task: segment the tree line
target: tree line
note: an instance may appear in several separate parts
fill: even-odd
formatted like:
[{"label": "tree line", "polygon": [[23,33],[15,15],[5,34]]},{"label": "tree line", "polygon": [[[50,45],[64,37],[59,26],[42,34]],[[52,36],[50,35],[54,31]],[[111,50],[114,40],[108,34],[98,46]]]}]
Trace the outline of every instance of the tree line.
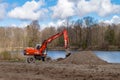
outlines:
[{"label": "tree line", "polygon": [[[31,22],[31,24],[30,24],[24,28],[14,27],[0,27],[0,50],[8,50],[23,49],[26,47],[35,47],[36,44],[41,44],[44,40],[57,33],[61,31],[65,28],[67,29],[69,38],[69,45],[71,49],[88,50],[120,50],[120,24],[111,24],[111,25],[103,23],[98,23],[98,22],[95,18],[91,17],[88,16],[81,19],[76,20],[78,21],[73,21],[69,24],[66,26],[63,25],[56,28],[55,26],[47,27],[42,30],[41,29],[39,24],[36,20]],[[63,36],[62,36],[58,38],[57,39],[52,41],[52,43],[48,44],[48,49],[53,49],[57,47],[58,47],[58,49],[64,46],[64,43]]]}]

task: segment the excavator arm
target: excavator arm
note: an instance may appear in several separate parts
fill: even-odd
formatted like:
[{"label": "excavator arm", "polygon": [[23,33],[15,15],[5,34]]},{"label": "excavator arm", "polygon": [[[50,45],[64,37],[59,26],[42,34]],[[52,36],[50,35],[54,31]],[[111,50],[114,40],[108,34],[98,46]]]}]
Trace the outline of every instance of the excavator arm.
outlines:
[{"label": "excavator arm", "polygon": [[44,41],[41,46],[39,52],[40,50],[40,54],[41,56],[47,47],[47,44],[51,42],[57,38],[63,35],[64,37],[64,46],[66,50],[68,47],[68,33],[66,29],[63,30],[63,31],[52,36],[45,40]]}]

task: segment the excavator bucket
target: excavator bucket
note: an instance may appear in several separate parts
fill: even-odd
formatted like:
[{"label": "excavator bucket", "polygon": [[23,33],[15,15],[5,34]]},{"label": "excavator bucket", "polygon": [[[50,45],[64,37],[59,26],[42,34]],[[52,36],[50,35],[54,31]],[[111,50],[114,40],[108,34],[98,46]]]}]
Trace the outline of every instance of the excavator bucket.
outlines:
[{"label": "excavator bucket", "polygon": [[66,58],[70,56],[71,54],[72,53],[67,53],[66,56]]},{"label": "excavator bucket", "polygon": [[70,56],[71,54],[70,50],[68,49],[64,50],[66,51],[66,58]]}]

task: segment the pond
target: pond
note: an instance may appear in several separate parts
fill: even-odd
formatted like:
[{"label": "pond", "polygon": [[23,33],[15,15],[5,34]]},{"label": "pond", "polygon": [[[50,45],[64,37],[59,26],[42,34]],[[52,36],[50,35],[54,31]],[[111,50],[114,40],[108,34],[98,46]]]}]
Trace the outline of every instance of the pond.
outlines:
[{"label": "pond", "polygon": [[65,56],[66,52],[64,51],[47,51],[47,56],[51,57],[53,59],[61,58],[65,58]]},{"label": "pond", "polygon": [[100,58],[110,63],[120,63],[120,51],[94,51],[95,54]]},{"label": "pond", "polygon": [[[111,63],[120,63],[120,51],[93,51],[94,54],[103,60],[108,62]],[[65,51],[48,51],[47,53],[49,57],[51,57],[53,59],[61,58],[65,58]],[[72,51],[72,53],[78,52],[76,51]]]}]

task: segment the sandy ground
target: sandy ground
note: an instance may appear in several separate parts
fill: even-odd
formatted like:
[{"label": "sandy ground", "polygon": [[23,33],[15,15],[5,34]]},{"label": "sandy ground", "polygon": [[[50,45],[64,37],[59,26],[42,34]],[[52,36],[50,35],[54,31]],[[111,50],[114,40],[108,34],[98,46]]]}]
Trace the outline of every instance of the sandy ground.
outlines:
[{"label": "sandy ground", "polygon": [[[92,54],[92,52],[81,52],[84,53],[83,55],[81,54],[73,55],[66,59],[57,61],[49,62],[41,62],[41,61],[34,64],[30,64],[19,62],[0,62],[0,80],[120,80],[120,64],[109,64],[106,62],[101,60]],[[88,57],[85,58],[86,54],[87,54]],[[72,58],[76,56],[78,56],[80,57]],[[79,59],[82,58],[83,56],[83,60],[81,59]],[[88,60],[89,58],[92,60]],[[91,56],[92,58],[89,57]],[[79,56],[81,55],[81,57]],[[87,58],[87,61],[86,59]],[[72,59],[74,60],[71,60]]]}]

